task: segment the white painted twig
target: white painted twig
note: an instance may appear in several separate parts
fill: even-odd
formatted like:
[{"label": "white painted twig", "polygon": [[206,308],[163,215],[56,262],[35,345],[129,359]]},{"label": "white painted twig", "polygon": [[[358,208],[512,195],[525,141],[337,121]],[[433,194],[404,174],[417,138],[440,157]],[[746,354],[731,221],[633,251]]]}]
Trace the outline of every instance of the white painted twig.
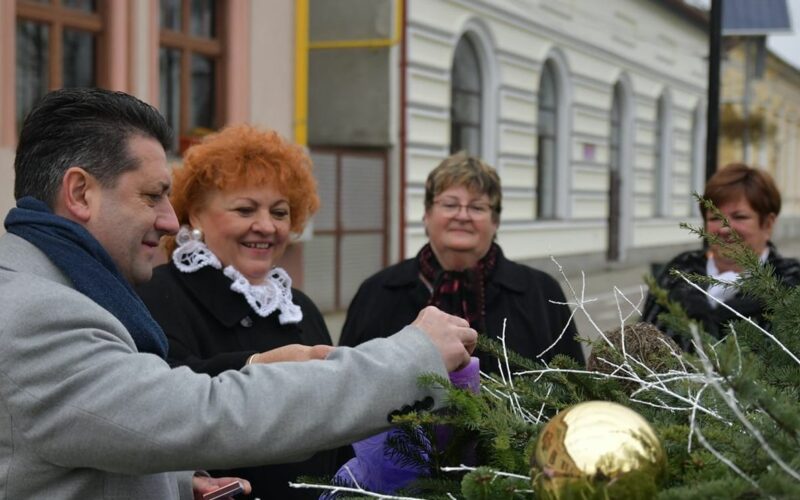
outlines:
[{"label": "white painted twig", "polygon": [[[449,467],[441,467],[440,470],[444,472],[471,472],[477,470],[477,467],[473,467],[460,464],[459,466]],[[498,476],[514,478],[529,481],[531,477],[517,474],[494,470],[495,469],[489,469],[494,476]]]},{"label": "white painted twig", "polygon": [[735,473],[754,487],[760,491],[762,490],[755,481],[744,473],[739,467],[718,451],[705,439],[704,435],[700,432],[699,428],[695,427],[694,430],[696,436],[701,445],[705,448],[717,459],[731,469]]},{"label": "white painted twig", "polygon": [[308,483],[296,483],[290,482],[289,485],[291,488],[304,489],[318,489],[331,491],[334,493],[340,492],[357,493],[361,495],[379,499],[382,500],[426,500],[422,498],[389,495],[371,492],[370,491],[358,488],[338,486],[314,484]]},{"label": "white painted twig", "polygon": [[[575,309],[570,311],[570,315],[560,333],[554,341],[549,346],[535,357],[540,358],[545,354],[552,349],[558,344],[565,334],[569,326],[573,320],[575,313]],[[551,303],[555,303],[554,301],[550,301]],[[505,322],[504,325],[505,328]]]},{"label": "white painted twig", "polygon": [[709,297],[723,307],[735,314],[736,316],[752,325],[765,335],[777,345],[793,359],[795,363],[800,364],[800,359],[792,352],[772,334],[763,328],[751,319],[743,315],[719,299],[707,293],[707,291],[687,278],[683,273],[677,272],[678,275],[687,283]]},{"label": "white painted twig", "polygon": [[[800,481],[800,472],[796,471],[779,456],[767,442],[759,430],[749,421],[740,408],[732,390],[729,387],[726,391],[719,382],[713,377],[709,377],[709,383],[714,390],[718,393],[734,415],[772,460],[786,473],[796,480]],[[699,333],[695,325],[690,325],[690,331],[696,346],[698,356],[707,374],[715,373],[712,365],[703,347]]]},{"label": "white painted twig", "polygon": [[290,488],[303,489],[319,489],[332,491],[333,493],[344,492],[355,493],[383,500],[425,500],[414,497],[397,496],[371,492],[361,487],[349,467],[344,465],[345,470],[349,476],[354,486],[353,487],[329,485],[323,485],[307,483],[297,483],[289,482]]},{"label": "white painted twig", "polygon": [[581,270],[582,285],[580,297],[575,290],[571,282],[567,277],[563,269],[554,256],[551,256],[551,260],[557,267],[560,275],[566,283],[575,302],[561,302],[551,301],[551,303],[569,305],[581,310],[586,318],[601,338],[603,338],[607,344],[613,347],[613,345],[600,327],[596,324],[594,320],[586,309],[584,304],[594,301],[594,299],[587,300],[585,297],[585,290],[586,284],[585,273]]},{"label": "white painted twig", "polygon": [[[613,375],[595,371],[576,369],[545,368],[545,369],[521,371],[514,374],[519,375],[525,375],[538,374],[543,375],[549,373],[570,373],[594,376],[602,378],[609,378],[634,382],[645,385],[685,403],[692,404],[690,400],[681,394],[669,389],[664,388],[646,381],[638,377],[618,375]],[[702,407],[698,407],[699,410],[717,419],[722,417],[712,410]]]}]

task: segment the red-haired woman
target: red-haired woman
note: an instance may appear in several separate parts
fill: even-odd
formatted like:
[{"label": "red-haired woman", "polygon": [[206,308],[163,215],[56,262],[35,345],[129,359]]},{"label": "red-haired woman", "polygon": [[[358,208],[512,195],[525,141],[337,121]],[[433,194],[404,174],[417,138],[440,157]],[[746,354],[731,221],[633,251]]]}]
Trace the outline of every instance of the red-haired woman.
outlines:
[{"label": "red-haired woman", "polygon": [[[196,372],[214,375],[226,370],[238,370],[250,363],[324,358],[332,347],[330,335],[318,309],[307,296],[291,287],[291,279],[285,271],[275,265],[286,249],[292,235],[301,233],[306,222],[320,205],[309,158],[301,148],[286,141],[276,133],[245,125],[230,127],[208,137],[187,151],[183,166],[174,172],[171,200],[182,227],[176,238],[167,242],[171,262],[155,269],[152,280],[137,291],[169,338],[169,360],[175,365],[186,365]],[[242,477],[252,482],[253,497],[290,499],[312,497],[311,490],[290,489],[287,484],[301,474],[315,476],[332,474],[336,469],[335,452],[319,453],[306,462],[227,471],[214,471],[214,475]]]}]

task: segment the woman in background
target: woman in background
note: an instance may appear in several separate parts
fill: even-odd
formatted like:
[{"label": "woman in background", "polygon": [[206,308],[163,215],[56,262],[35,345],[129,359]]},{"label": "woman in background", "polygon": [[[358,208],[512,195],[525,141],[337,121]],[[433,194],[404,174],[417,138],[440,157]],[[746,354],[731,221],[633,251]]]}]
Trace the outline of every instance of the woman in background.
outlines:
[{"label": "woman in background", "polygon": [[[775,275],[787,285],[794,286],[800,283],[800,263],[795,259],[782,257],[770,240],[781,208],[781,196],[771,176],[765,171],[734,162],[717,171],[707,182],[703,198],[710,200],[728,220],[730,227],[724,226],[720,217],[700,203],[705,230],[725,242],[735,241],[731,230],[736,232],[745,244],[758,255],[762,263],[770,263],[775,270]],[[682,253],[669,262],[657,279],[658,286],[667,291],[669,300],[680,304],[691,318],[701,322],[706,332],[717,338],[723,337],[725,324],[737,318],[732,312],[670,272],[673,268],[685,274],[705,275],[730,283],[736,282],[742,272],[741,267],[717,245],[713,244],[706,250],[699,249]],[[743,314],[764,325],[763,306],[758,300],[741,295],[735,286],[705,285],[706,292]],[[642,315],[642,320],[666,329],[658,317],[665,310],[649,294]]]},{"label": "woman in background", "polygon": [[[500,221],[502,198],[500,181],[495,169],[478,158],[459,153],[447,158],[429,174],[426,183],[424,225],[429,241],[416,256],[378,272],[363,283],[349,306],[339,345],[354,346],[376,337],[389,336],[427,305],[435,305],[444,311],[464,318],[481,334],[498,340],[505,330],[506,345],[510,349],[533,360],[544,353],[543,360],[561,352],[583,363],[582,347],[575,338],[576,332],[562,291],[555,279],[543,272],[508,260],[495,240]],[[497,360],[484,353],[475,353],[480,359],[481,370],[497,372]],[[555,342],[566,327],[563,337]]]},{"label": "woman in background", "polygon": [[[305,294],[291,287],[291,279],[283,269],[275,267],[290,242],[291,235],[301,233],[308,218],[317,210],[319,203],[309,158],[301,148],[286,141],[277,134],[242,125],[227,128],[206,138],[188,150],[182,167],[175,170],[171,200],[182,227],[174,241],[168,241],[169,263],[155,269],[152,280],[137,290],[169,339],[169,361],[175,365],[186,365],[196,372],[214,375],[226,370],[238,370],[250,363],[324,358],[330,350],[331,338],[319,310]],[[324,451],[304,462],[225,471],[214,471],[214,475],[242,477],[251,481],[253,498],[270,499],[314,498],[313,491],[289,488],[287,483],[302,475],[332,475],[336,470],[336,453]]]}]

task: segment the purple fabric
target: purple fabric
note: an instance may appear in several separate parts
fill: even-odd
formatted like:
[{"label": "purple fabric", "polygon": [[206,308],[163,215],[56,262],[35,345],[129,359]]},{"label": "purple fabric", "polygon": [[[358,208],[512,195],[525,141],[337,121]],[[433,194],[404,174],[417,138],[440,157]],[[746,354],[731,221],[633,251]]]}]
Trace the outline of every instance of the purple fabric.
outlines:
[{"label": "purple fabric", "polygon": [[[355,486],[353,480],[362,488],[372,492],[391,493],[409,484],[425,472],[423,468],[398,464],[398,457],[390,455],[386,441],[389,436],[399,432],[395,430],[390,430],[370,437],[353,444],[356,456],[339,469],[334,479],[335,483],[350,486]],[[332,498],[324,495],[320,498]]]},{"label": "purple fabric", "polygon": [[[391,494],[406,486],[426,472],[422,468],[399,463],[400,458],[391,454],[386,439],[392,435],[401,434],[396,430],[388,430],[352,444],[356,456],[339,469],[333,480],[335,484],[353,487],[355,482],[362,488],[374,493]],[[479,359],[473,356],[467,366],[462,369],[449,374],[450,381],[455,386],[478,394],[480,386],[480,374]],[[449,439],[450,430],[445,426],[441,426],[436,429],[436,440],[442,447]],[[319,497],[324,500],[335,498],[333,494],[325,493]]]},{"label": "purple fabric", "polygon": [[480,371],[479,358],[475,357],[471,357],[470,361],[467,366],[459,370],[450,373],[449,376],[451,383],[455,386],[462,389],[467,389],[476,394],[479,393],[480,387]]}]

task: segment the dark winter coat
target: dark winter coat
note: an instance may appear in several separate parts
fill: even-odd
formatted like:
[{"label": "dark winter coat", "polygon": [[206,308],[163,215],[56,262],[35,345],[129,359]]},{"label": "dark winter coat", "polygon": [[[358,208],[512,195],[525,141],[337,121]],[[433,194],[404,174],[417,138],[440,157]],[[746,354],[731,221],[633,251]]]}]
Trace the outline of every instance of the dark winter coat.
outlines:
[{"label": "dark winter coat", "polygon": [[[207,267],[192,273],[182,273],[170,262],[155,269],[152,280],[136,290],[170,340],[168,358],[173,366],[186,365],[196,372],[214,376],[224,371],[241,369],[252,354],[295,343],[311,345],[332,343],[321,313],[309,298],[300,291],[293,289],[293,300],[303,311],[303,319],[299,324],[279,324],[277,311],[265,318],[255,314],[242,294],[230,290],[231,280],[218,270]],[[298,475],[333,475],[338,467],[336,452],[322,452],[303,462],[211,472],[213,476],[233,476],[248,479],[254,488],[252,498],[275,499],[316,498],[319,493],[312,490],[293,489],[288,487],[288,481],[296,481]]]},{"label": "dark winter coat", "polygon": [[[507,320],[505,331],[507,348],[533,360],[556,340],[571,317],[568,306],[550,302],[565,302],[565,297],[557,281],[544,272],[507,260],[499,250],[496,267],[486,285],[485,306],[487,331],[478,333],[499,339],[503,332],[503,320]],[[431,293],[420,278],[420,269],[416,257],[399,263],[381,271],[366,280],[360,288],[349,306],[339,345],[354,346],[374,338],[388,336],[414,320],[430,299]],[[558,353],[569,355],[583,363],[583,356],[580,344],[575,339],[576,334],[574,323],[570,323],[565,334],[558,344],[543,357],[548,360]],[[484,371],[497,372],[497,361],[484,353],[476,352]]]},{"label": "dark winter coat", "polygon": [[[667,264],[656,280],[659,287],[667,290],[669,300],[679,303],[691,318],[701,322],[705,331],[717,338],[722,337],[729,322],[738,318],[729,310],[720,306],[713,308],[704,294],[678,277],[672,275],[670,271],[674,269],[686,274],[706,275],[707,269],[707,258],[705,250],[694,250],[682,253]],[[775,268],[775,274],[787,286],[797,286],[800,282],[800,263],[795,259],[781,257],[774,246],[770,246],[770,251],[766,261]],[[765,307],[757,300],[738,293],[725,303],[746,317],[750,317],[764,327],[768,326],[763,317]],[[662,330],[666,329],[658,317],[665,309],[656,303],[653,295],[648,295],[641,319],[657,326]],[[688,348],[688,342],[684,338],[682,342],[684,348]],[[706,290],[709,286],[703,286]]]}]

